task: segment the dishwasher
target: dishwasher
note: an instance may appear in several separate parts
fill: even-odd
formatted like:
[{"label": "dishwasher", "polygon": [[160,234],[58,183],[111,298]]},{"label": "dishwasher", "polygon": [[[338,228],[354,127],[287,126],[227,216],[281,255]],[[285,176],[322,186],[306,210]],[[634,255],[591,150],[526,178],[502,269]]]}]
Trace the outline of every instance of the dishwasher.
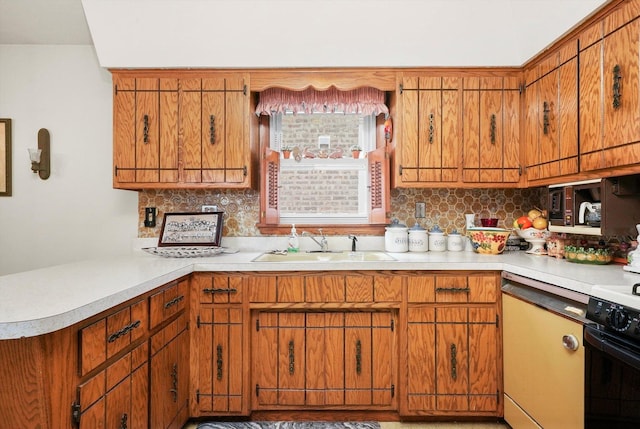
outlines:
[{"label": "dishwasher", "polygon": [[533,429],[537,428],[552,429],[582,428],[584,424],[584,362],[583,327],[586,322],[588,295],[572,291],[553,285],[510,273],[504,272],[502,284],[504,367],[504,419],[514,429]]}]

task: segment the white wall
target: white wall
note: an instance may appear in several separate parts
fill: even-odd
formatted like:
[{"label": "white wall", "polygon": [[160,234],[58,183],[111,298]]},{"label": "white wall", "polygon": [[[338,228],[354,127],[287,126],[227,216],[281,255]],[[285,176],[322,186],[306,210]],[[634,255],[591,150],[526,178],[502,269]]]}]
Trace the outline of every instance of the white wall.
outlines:
[{"label": "white wall", "polygon": [[81,0],[101,66],[110,67],[313,67],[512,66],[520,66],[605,2],[605,0],[320,0],[108,0]]},{"label": "white wall", "polygon": [[[0,117],[12,119],[12,136],[13,196],[0,198],[0,275],[85,259],[118,254],[130,249],[137,232],[137,192],[112,190],[112,121],[111,74],[99,65],[92,46],[0,45]],[[40,128],[48,128],[51,138],[51,177],[44,181],[31,171],[27,148],[37,146],[37,133]]]}]

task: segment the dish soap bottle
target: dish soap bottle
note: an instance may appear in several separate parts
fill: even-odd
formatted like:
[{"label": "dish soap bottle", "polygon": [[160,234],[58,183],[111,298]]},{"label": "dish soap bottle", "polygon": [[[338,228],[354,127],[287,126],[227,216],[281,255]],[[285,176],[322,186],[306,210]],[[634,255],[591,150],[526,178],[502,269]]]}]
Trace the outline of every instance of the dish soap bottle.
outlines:
[{"label": "dish soap bottle", "polygon": [[292,224],[292,226],[290,234],[288,241],[288,246],[287,251],[290,252],[295,253],[299,251],[299,240],[297,232],[295,226],[295,224]]}]

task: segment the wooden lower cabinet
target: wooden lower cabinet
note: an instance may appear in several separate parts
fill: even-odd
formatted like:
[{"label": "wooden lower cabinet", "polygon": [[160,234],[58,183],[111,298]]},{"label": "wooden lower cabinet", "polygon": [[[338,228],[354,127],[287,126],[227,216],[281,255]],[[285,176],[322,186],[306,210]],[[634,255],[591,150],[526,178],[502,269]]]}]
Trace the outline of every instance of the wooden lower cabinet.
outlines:
[{"label": "wooden lower cabinet", "polygon": [[6,427],[145,428],[180,429],[189,419],[282,416],[293,411],[299,416],[348,415],[350,419],[413,418],[503,417],[500,277],[498,272],[428,271],[355,271],[291,272],[195,272],[75,325],[40,337],[0,341],[0,374],[10,388],[0,389],[0,414]]},{"label": "wooden lower cabinet", "polygon": [[501,401],[502,383],[501,338],[499,322],[499,276],[495,274],[469,275],[465,274],[453,275],[447,274],[407,278],[409,300],[406,318],[406,361],[405,386],[400,402],[400,414],[409,416],[448,415],[472,415],[501,416],[503,408]]},{"label": "wooden lower cabinet", "polygon": [[150,391],[150,427],[161,429],[180,429],[188,418],[189,355],[189,340],[187,328],[187,315],[183,314],[151,338]]},{"label": "wooden lower cabinet", "polygon": [[277,312],[261,311],[253,313],[252,324],[256,328],[252,333],[252,362],[254,389],[254,408],[260,410],[287,407],[322,408],[333,407],[344,407],[373,409],[388,408],[394,403],[396,363],[394,356],[396,332],[394,328],[396,317],[395,311],[309,311],[300,312]]},{"label": "wooden lower cabinet", "polygon": [[143,344],[85,382],[78,387],[78,406],[75,421],[80,429],[109,428],[116,428],[143,429],[148,427],[148,379],[147,344]]},{"label": "wooden lower cabinet", "polygon": [[243,416],[249,414],[249,401],[246,393],[248,389],[248,376],[247,372],[248,358],[244,353],[247,349],[245,333],[248,327],[244,304],[244,290],[251,276],[240,274],[194,273],[192,277],[191,301],[192,311],[191,350],[192,354],[191,370],[190,412],[193,417],[210,416]]}]

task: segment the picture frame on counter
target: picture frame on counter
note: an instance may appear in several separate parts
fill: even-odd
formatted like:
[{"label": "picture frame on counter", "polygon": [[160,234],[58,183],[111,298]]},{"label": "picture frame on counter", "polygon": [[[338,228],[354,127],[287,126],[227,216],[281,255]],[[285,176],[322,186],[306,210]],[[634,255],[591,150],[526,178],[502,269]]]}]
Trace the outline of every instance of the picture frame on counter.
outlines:
[{"label": "picture frame on counter", "polygon": [[12,196],[12,184],[11,177],[12,179],[11,160],[11,119],[5,118],[0,118],[0,196]]},{"label": "picture frame on counter", "polygon": [[175,213],[165,213],[159,238],[158,247],[169,246],[203,246],[216,247],[220,245],[222,233],[223,219],[223,212],[217,211],[215,212],[197,212]]}]

